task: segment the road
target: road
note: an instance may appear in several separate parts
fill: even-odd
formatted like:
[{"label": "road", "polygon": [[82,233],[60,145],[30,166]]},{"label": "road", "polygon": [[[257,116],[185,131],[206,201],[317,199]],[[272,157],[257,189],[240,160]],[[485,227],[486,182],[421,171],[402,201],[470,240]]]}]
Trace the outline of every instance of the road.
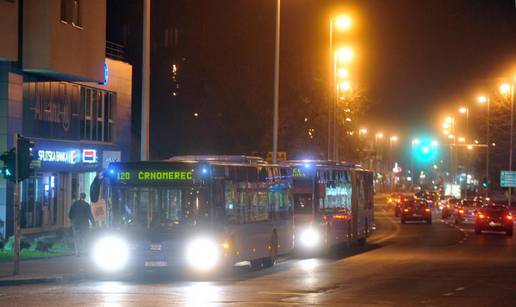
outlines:
[{"label": "road", "polygon": [[516,306],[516,243],[513,238],[498,234],[475,235],[471,226],[456,227],[451,221],[443,221],[434,217],[434,224],[410,224],[402,225],[384,205],[379,205],[376,215],[377,231],[366,247],[353,247],[332,257],[304,259],[285,259],[273,268],[255,272],[245,270],[216,281],[192,281],[168,278],[156,280],[136,281],[85,281],[67,284],[47,284],[0,288],[0,306],[52,305],[57,306],[86,305],[113,306],[148,306],[171,305],[197,306],[230,304],[237,306],[289,305],[370,306]]}]

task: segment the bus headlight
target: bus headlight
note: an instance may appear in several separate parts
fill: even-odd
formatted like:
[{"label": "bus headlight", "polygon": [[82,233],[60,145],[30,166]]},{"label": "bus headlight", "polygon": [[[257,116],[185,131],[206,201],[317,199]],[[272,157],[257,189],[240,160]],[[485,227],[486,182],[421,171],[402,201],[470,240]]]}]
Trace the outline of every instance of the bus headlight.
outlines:
[{"label": "bus headlight", "polygon": [[127,243],[122,239],[118,237],[114,236],[108,236],[100,239],[96,242],[94,246],[92,255],[95,265],[104,271],[112,272],[117,271],[121,269],[127,264],[129,256],[129,249]]},{"label": "bus headlight", "polygon": [[301,232],[300,237],[300,241],[303,246],[310,248],[312,248],[319,244],[320,240],[320,232],[315,229],[311,227],[309,227]]},{"label": "bus headlight", "polygon": [[215,241],[207,238],[196,238],[188,244],[186,251],[186,259],[189,265],[194,269],[200,271],[206,271],[210,270],[214,268],[218,262],[220,257],[220,251],[219,247]]}]

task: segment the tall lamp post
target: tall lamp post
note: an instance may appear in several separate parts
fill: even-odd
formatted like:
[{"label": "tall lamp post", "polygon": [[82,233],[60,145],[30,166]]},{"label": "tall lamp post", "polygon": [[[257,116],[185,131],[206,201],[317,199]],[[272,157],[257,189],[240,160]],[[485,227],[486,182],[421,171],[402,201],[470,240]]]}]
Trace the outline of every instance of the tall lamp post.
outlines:
[{"label": "tall lamp post", "polygon": [[[506,96],[510,95],[511,105],[510,130],[510,135],[509,158],[509,171],[512,171],[513,146],[513,136],[514,132],[513,128],[514,124],[514,81],[510,83],[512,84],[505,83],[500,86],[500,90],[502,94],[502,95]],[[513,188],[509,187],[508,192],[508,203],[509,207],[511,205],[512,197],[512,189]]]},{"label": "tall lamp post", "polygon": [[478,103],[487,106],[486,127],[486,146],[487,144],[486,151],[486,171],[485,175],[487,183],[486,192],[486,196],[490,195],[489,194],[489,189],[490,185],[489,181],[489,165],[490,143],[490,97],[488,96],[478,96],[477,99]]},{"label": "tall lamp post", "polygon": [[273,152],[272,159],[274,164],[277,163],[278,140],[279,118],[279,68],[280,46],[280,24],[281,10],[280,12],[281,4],[281,0],[277,0],[276,5],[276,21],[275,44],[275,53],[274,76],[274,91],[273,122]]},{"label": "tall lamp post", "polygon": [[393,165],[393,143],[396,143],[398,140],[398,136],[394,135],[389,138],[389,164],[387,170],[391,175],[391,193],[394,189],[394,172],[392,171]]},{"label": "tall lamp post", "polygon": [[339,94],[342,90],[342,82],[346,82],[346,88],[350,84],[348,80],[349,74],[349,70],[337,66],[340,64],[349,64],[353,56],[353,50],[349,47],[342,48],[335,50],[334,36],[337,31],[340,33],[347,32],[352,28],[352,19],[346,15],[342,15],[334,18],[331,18],[329,28],[329,82],[328,125],[328,142],[327,157],[329,161],[331,159],[338,160],[338,143],[337,138],[338,134],[337,101]]}]

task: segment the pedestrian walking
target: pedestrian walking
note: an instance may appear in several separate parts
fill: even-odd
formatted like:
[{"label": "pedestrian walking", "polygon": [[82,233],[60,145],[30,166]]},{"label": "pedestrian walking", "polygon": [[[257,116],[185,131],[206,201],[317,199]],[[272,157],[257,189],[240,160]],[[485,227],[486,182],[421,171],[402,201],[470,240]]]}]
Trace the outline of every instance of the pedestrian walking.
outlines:
[{"label": "pedestrian walking", "polygon": [[74,202],[71,207],[69,213],[69,217],[71,221],[73,233],[74,243],[76,256],[80,256],[82,250],[83,250],[90,226],[90,222],[91,226],[95,225],[95,221],[92,213],[90,205],[85,201],[86,195],[85,193],[80,193],[80,199]]}]

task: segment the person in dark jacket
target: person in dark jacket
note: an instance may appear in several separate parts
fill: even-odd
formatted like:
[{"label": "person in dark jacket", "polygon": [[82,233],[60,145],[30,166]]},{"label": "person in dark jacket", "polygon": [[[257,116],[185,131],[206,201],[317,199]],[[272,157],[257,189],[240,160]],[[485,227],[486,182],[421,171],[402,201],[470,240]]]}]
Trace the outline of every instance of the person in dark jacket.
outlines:
[{"label": "person in dark jacket", "polygon": [[79,256],[84,244],[88,232],[90,228],[90,221],[92,226],[96,224],[92,213],[90,205],[85,201],[86,196],[85,192],[80,194],[80,199],[74,202],[71,207],[69,213],[69,217],[71,221],[72,225],[74,241],[75,251],[76,255]]}]

